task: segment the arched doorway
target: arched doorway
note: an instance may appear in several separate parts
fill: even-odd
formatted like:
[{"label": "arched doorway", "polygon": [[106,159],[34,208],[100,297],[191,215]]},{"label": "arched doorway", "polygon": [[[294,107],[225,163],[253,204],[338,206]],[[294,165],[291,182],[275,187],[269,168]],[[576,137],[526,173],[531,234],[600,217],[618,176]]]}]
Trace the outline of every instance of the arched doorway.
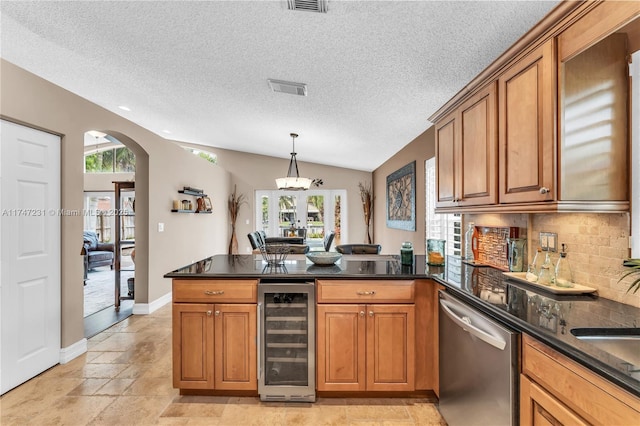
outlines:
[{"label": "arched doorway", "polygon": [[[145,184],[136,189],[136,180],[148,183],[148,179],[139,179],[140,175],[148,176],[148,155],[134,140],[116,132],[91,130],[85,133],[84,177],[84,229],[83,233],[84,275],[84,303],[85,337],[90,337],[131,315],[133,310],[136,283],[142,282],[137,277],[139,269],[136,260],[142,259],[146,265],[147,254],[145,250],[147,233],[143,231],[140,236],[136,231],[140,223],[147,223],[146,217],[142,221],[140,215],[147,211],[146,199],[136,202],[140,193],[149,194]],[[97,255],[97,262],[91,262],[89,255],[94,253],[88,247],[103,251]]]}]

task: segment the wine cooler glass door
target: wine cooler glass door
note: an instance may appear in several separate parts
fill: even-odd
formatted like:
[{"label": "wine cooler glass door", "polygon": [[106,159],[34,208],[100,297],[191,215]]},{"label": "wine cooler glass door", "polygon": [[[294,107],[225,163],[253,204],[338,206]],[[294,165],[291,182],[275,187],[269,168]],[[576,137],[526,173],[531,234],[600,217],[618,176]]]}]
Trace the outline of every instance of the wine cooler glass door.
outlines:
[{"label": "wine cooler glass door", "polygon": [[271,395],[279,395],[285,399],[289,399],[298,392],[307,396],[310,392],[314,393],[315,385],[314,375],[315,365],[313,358],[315,352],[313,331],[314,327],[313,320],[314,307],[313,298],[313,286],[306,285],[306,291],[297,291],[293,285],[286,285],[273,289],[265,289],[264,294],[261,298],[262,305],[261,350],[262,371],[261,378],[261,396],[262,390]]}]

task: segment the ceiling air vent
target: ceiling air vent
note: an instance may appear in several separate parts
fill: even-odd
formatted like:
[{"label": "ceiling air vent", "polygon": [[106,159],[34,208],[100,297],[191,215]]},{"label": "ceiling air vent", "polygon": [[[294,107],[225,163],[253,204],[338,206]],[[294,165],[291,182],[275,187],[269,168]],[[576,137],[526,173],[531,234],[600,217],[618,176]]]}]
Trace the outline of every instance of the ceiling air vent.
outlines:
[{"label": "ceiling air vent", "polygon": [[307,96],[307,88],[306,84],[272,79],[268,79],[269,87],[275,92],[279,92],[303,96]]},{"label": "ceiling air vent", "polygon": [[317,12],[326,13],[328,9],[328,0],[287,0],[288,8],[290,10],[296,10]]}]

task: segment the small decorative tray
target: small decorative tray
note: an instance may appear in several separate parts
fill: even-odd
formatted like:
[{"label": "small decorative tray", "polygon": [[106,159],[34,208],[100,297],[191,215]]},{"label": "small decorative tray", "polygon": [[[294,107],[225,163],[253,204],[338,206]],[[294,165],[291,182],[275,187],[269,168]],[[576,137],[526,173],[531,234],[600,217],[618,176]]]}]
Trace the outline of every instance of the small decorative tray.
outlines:
[{"label": "small decorative tray", "polygon": [[554,285],[548,286],[540,284],[536,282],[528,281],[526,278],[526,272],[503,272],[503,275],[517,282],[525,283],[534,287],[540,288],[549,292],[556,294],[580,294],[593,293],[597,289],[575,283],[574,282],[574,287],[570,288],[559,287]]}]

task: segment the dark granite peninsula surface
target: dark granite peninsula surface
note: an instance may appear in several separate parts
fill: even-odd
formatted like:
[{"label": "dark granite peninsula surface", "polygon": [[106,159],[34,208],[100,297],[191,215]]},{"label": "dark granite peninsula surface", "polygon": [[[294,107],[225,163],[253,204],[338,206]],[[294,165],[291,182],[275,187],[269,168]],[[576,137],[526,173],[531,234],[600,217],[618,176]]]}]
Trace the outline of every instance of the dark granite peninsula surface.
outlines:
[{"label": "dark granite peninsula surface", "polygon": [[401,265],[399,255],[343,255],[341,259],[332,265],[324,266],[315,265],[303,255],[289,255],[283,265],[275,266],[268,265],[260,255],[216,255],[194,263],[166,274],[165,278],[249,278],[312,279],[320,277],[382,279],[405,279],[430,278],[429,273],[426,267],[426,257],[422,255],[416,255],[412,266]]},{"label": "dark granite peninsula surface", "polygon": [[499,269],[467,265],[455,257],[448,257],[444,267],[431,267],[426,264],[426,255],[415,255],[413,266],[402,266],[398,255],[346,255],[333,266],[316,266],[303,256],[290,256],[283,266],[273,267],[266,264],[259,255],[216,255],[168,273],[164,277],[179,279],[250,278],[269,280],[276,279],[327,279],[414,280],[434,279],[449,291],[485,313],[512,328],[530,335],[635,395],[640,397],[640,365],[635,365],[574,336],[570,330],[577,328],[614,328],[637,329],[640,325],[640,308],[616,302],[593,295],[556,295],[536,286],[508,280]]}]

